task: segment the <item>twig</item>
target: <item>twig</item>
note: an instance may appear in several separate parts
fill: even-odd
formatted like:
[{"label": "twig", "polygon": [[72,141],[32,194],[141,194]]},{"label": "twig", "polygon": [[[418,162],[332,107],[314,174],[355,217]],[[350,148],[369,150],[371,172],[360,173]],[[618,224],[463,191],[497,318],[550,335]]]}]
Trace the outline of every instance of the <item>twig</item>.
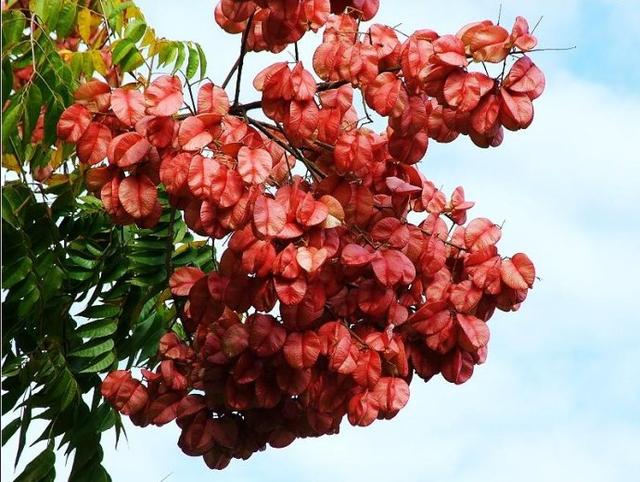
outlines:
[{"label": "twig", "polygon": [[291,165],[289,163],[288,156],[287,152],[284,153],[285,161],[286,165],[287,165],[289,181],[292,182],[293,182],[293,178],[291,169]]},{"label": "twig", "polygon": [[[235,104],[231,106],[229,114],[235,115],[244,116],[247,111],[262,108],[262,101],[253,101],[245,104]],[[316,92],[323,92],[329,90],[336,89],[342,86],[349,84],[349,81],[345,80],[339,80],[341,81],[321,82],[316,84]],[[398,72],[400,68],[393,68],[391,69],[384,70],[384,72]]]},{"label": "twig", "polygon": [[246,56],[248,35],[253,21],[253,13],[249,18],[246,26],[242,36],[241,50],[238,63],[235,94],[233,105],[237,107],[239,100],[242,74],[245,54]]},{"label": "twig", "polygon": [[536,30],[540,24],[543,19],[544,16],[540,16],[540,17],[536,23],[531,31],[531,34],[533,34]]},{"label": "twig", "polygon": [[527,51],[515,51],[512,53],[517,54],[525,54],[534,52],[553,51],[566,51],[573,50],[577,48],[575,45],[570,47],[556,48],[544,48],[534,49]]},{"label": "twig", "polygon": [[225,89],[230,81],[237,70],[239,66],[240,62],[240,55],[237,59],[221,85],[222,88]]},{"label": "twig", "polygon": [[[295,151],[291,146],[283,142],[276,136],[269,131],[262,122],[256,120],[251,118],[247,118],[247,122],[255,127],[266,136],[303,163],[307,168],[308,170],[322,178],[326,177],[326,174],[300,153]],[[274,126],[266,125],[272,128]]]},{"label": "twig", "polygon": [[189,95],[191,100],[192,106],[189,106],[185,101],[185,104],[191,113],[195,115],[196,109],[196,103],[194,99],[193,93],[191,85],[189,81],[185,75],[185,83],[188,89]]},{"label": "twig", "polygon": [[[464,247],[462,247],[455,244],[445,239],[443,239],[437,234],[428,231],[418,226],[418,229],[423,233],[429,236],[434,237],[435,237],[443,242],[444,244],[457,249],[461,251],[469,251]],[[449,231],[449,234],[455,225],[456,224],[454,224]]]},{"label": "twig", "polygon": [[370,124],[374,123],[373,119],[371,118],[369,113],[364,95],[362,95],[362,102],[363,108],[367,122],[362,125]]}]

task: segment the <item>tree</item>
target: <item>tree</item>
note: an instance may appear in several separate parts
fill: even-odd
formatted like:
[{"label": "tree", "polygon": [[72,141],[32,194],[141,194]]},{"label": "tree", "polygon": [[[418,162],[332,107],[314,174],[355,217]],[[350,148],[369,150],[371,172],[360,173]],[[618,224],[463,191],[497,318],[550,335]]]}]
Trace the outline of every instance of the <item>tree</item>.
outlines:
[{"label": "tree", "polygon": [[[101,432],[122,429],[121,413],[140,426],[176,422],[183,431],[177,445],[188,455],[201,456],[209,467],[219,469],[266,446],[285,447],[297,438],[337,433],[343,418],[360,427],[394,416],[407,402],[413,374],[427,381],[440,372],[450,383],[464,383],[485,359],[489,337],[488,321],[495,309],[517,311],[535,280],[535,268],[525,253],[503,258],[496,248],[502,229],[484,217],[466,222],[472,205],[458,186],[449,198],[417,169],[430,141],[449,142],[464,134],[482,148],[499,146],[506,130],[526,129],[533,120],[533,100],[544,91],[544,76],[527,55],[537,45],[526,20],[519,16],[510,31],[488,20],[465,26],[453,36],[422,29],[407,36],[384,24],[363,25],[378,12],[378,0],[223,0],[215,7],[215,20],[227,33],[241,34],[239,58],[220,86],[208,80],[204,53],[198,44],[158,38],[134,3],[117,0],[10,1],[3,9],[3,167],[16,175],[3,189],[3,413],[13,410],[18,416],[3,429],[3,440],[17,433],[21,455],[33,417],[49,421],[38,441],[47,441],[47,449],[26,467],[18,480],[53,480],[56,443],[74,456],[70,480],[110,480],[102,464]],[[238,100],[245,57],[255,51],[278,52],[292,47],[295,61],[270,64],[253,81],[262,98],[244,105]],[[308,32],[322,31],[322,41],[312,58],[316,78],[299,60],[297,42]],[[376,115],[388,124],[381,134],[369,128]]]}]

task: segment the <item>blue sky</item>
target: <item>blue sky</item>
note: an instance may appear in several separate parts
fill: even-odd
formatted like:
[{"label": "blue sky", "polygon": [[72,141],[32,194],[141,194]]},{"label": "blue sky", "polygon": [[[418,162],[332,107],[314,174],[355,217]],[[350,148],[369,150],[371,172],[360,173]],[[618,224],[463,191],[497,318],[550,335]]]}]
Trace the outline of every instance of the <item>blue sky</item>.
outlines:
[{"label": "blue sky", "polygon": [[[478,150],[465,138],[448,145],[432,144],[420,167],[427,176],[447,191],[463,184],[468,198],[477,202],[472,214],[505,222],[501,252],[525,251],[535,262],[541,279],[519,313],[496,315],[491,321],[492,336],[488,360],[464,386],[452,386],[439,377],[426,384],[414,380],[409,404],[395,419],[357,430],[344,423],[341,435],[298,441],[288,448],[256,454],[248,461],[235,461],[222,473],[211,474],[201,460],[184,456],[176,446],[178,431],[174,426],[129,430],[129,438],[115,450],[108,436],[105,460],[115,481],[203,480],[230,481],[428,481],[629,481],[640,474],[640,378],[636,367],[640,357],[637,272],[640,267],[640,170],[636,144],[640,136],[640,66],[636,60],[640,45],[640,3],[635,1],[503,0],[503,23],[511,22],[516,15],[524,15],[532,22],[545,15],[537,32],[541,47],[578,46],[570,52],[541,52],[534,57],[547,75],[547,91],[536,103],[536,120],[528,131],[507,134],[504,145],[491,151]],[[208,0],[181,2],[138,0],[150,24],[167,37],[200,41],[209,57],[209,77],[220,83],[238,54],[239,36],[225,36],[213,21],[213,3]],[[499,0],[430,0],[398,1],[384,0],[377,21],[393,25],[401,22],[403,32],[428,27],[442,33],[454,32],[466,22],[497,17]],[[273,61],[266,53],[249,55],[243,100],[258,98],[250,85],[251,75]],[[318,40],[312,36],[302,44],[302,56],[308,60]],[[4,463],[3,476],[11,471]]]}]

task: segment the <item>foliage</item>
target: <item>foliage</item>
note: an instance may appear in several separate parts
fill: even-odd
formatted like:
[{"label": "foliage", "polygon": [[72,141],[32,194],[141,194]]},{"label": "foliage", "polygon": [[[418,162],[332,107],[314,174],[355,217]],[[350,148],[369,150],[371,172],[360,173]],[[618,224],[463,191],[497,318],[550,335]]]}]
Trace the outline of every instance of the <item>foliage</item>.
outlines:
[{"label": "foliage", "polygon": [[[448,197],[417,169],[430,141],[450,142],[464,134],[482,148],[499,146],[506,130],[524,130],[533,120],[533,102],[545,88],[544,76],[527,55],[537,45],[526,20],[518,16],[511,32],[489,20],[468,25],[452,36],[421,29],[401,41],[395,28],[378,24],[362,28],[378,11],[378,0],[222,1],[215,7],[215,20],[227,32],[241,35],[240,57],[220,86],[204,80],[206,61],[199,45],[156,38],[133,2],[58,2],[19,3],[3,13],[3,72],[13,87],[3,94],[3,165],[18,172],[19,179],[6,185],[3,195],[4,256],[13,262],[4,269],[4,398],[22,414],[4,430],[16,433],[23,448],[30,419],[38,417],[51,421],[41,439],[50,442],[23,477],[51,478],[55,440],[75,454],[72,480],[108,476],[101,465],[100,433],[113,427],[121,431],[120,413],[137,425],[163,425],[175,420],[182,431],[178,444],[187,455],[203,457],[208,467],[222,469],[234,458],[245,459],[266,446],[285,447],[297,438],[337,433],[343,418],[360,427],[394,416],[406,405],[413,375],[427,381],[440,372],[448,382],[463,384],[486,358],[490,319],[495,310],[517,311],[535,280],[535,267],[523,252],[506,258],[497,252],[502,229],[484,217],[466,221],[472,206],[460,186]],[[295,61],[270,64],[253,81],[262,99],[241,105],[239,95],[245,55],[259,51],[279,52],[294,44]],[[318,81],[299,59],[296,41],[323,28],[323,35],[312,62]],[[384,133],[371,130],[372,110],[388,123]],[[232,100],[225,90],[235,74],[236,84]],[[141,368],[143,382],[132,376],[133,367]],[[197,96],[190,80],[200,73]],[[154,63],[166,70],[156,76]]]},{"label": "foliage", "polygon": [[[126,71],[147,62],[172,60],[174,69],[182,66],[168,50],[201,49],[193,44],[157,39],[138,10],[129,2],[79,2],[75,1],[17,2],[2,12],[3,168],[17,179],[4,183],[2,197],[3,274],[2,341],[3,363],[3,415],[13,410],[18,416],[3,429],[3,444],[13,435],[19,438],[16,464],[26,444],[48,440],[47,449],[27,466],[17,480],[54,480],[55,444],[67,454],[75,453],[70,480],[110,480],[101,463],[100,433],[113,427],[121,431],[120,415],[100,398],[100,375],[124,362],[127,366],[153,364],[159,338],[176,319],[176,308],[165,306],[167,280],[173,267],[190,264],[211,268],[210,246],[189,234],[182,219],[163,198],[163,213],[158,224],[151,229],[114,226],[99,200],[86,194],[84,166],[78,163],[73,147],[58,140],[56,131],[60,114],[73,102],[76,88],[97,73],[109,81],[120,83]],[[33,420],[46,421],[46,429],[34,440],[28,430]],[[111,64],[111,51],[126,42],[134,47]]]}]

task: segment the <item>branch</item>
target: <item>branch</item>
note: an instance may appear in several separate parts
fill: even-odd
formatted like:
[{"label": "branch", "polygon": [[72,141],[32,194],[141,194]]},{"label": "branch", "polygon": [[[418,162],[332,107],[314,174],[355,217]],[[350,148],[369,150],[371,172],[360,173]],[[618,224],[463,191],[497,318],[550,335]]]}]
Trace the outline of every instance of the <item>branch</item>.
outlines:
[{"label": "branch", "polygon": [[229,72],[221,85],[222,89],[225,89],[238,68],[240,63],[240,56],[239,56]]},{"label": "branch", "polygon": [[254,13],[249,18],[246,26],[242,36],[241,50],[238,62],[235,96],[234,99],[233,106],[237,106],[238,104],[240,92],[242,75],[244,60],[247,50],[247,46],[248,34],[250,30],[252,24]]},{"label": "branch", "polygon": [[[234,103],[230,109],[230,114],[243,116],[247,111],[252,110],[258,109],[262,108],[262,101],[260,100],[258,101],[254,101],[244,104],[240,104]],[[343,80],[342,81],[326,82],[318,83],[316,88],[317,92],[321,92],[329,90],[338,88],[349,83],[349,81]]]},{"label": "branch", "polygon": [[295,158],[299,160],[313,173],[323,178],[326,177],[326,174],[300,153],[285,143],[267,129],[274,127],[251,118],[247,118],[247,122],[255,127],[267,137],[273,141]]}]

